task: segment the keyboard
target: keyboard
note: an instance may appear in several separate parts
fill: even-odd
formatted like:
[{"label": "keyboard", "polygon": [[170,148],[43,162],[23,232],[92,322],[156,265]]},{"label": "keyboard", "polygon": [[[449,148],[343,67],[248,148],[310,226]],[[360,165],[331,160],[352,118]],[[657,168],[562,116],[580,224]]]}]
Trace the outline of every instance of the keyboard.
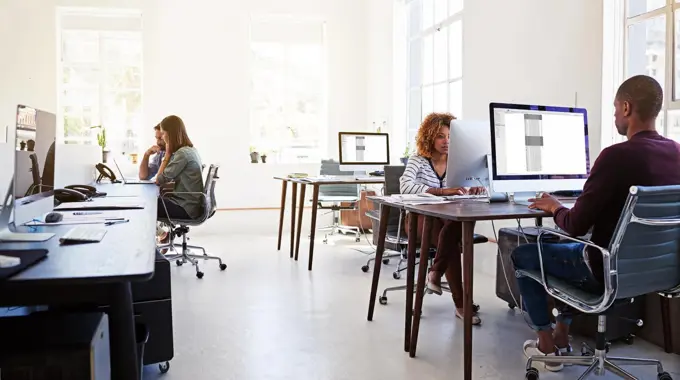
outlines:
[{"label": "keyboard", "polygon": [[443,197],[448,200],[485,200],[490,199],[490,198],[488,194],[479,194],[475,195],[469,194],[465,194],[467,195],[456,195]]},{"label": "keyboard", "polygon": [[62,244],[82,243],[95,242],[100,242],[106,234],[107,230],[103,228],[83,226],[79,226],[71,229],[63,236],[59,239]]}]

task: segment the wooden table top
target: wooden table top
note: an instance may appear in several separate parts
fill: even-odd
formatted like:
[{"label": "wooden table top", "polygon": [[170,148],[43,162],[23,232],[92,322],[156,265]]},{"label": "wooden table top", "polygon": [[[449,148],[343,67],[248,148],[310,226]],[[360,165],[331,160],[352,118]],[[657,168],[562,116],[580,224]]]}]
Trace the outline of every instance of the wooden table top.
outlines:
[{"label": "wooden table top", "polygon": [[320,177],[298,178],[278,177],[278,176],[273,179],[303,184],[316,185],[329,185],[352,184],[384,184],[385,181],[384,177],[374,176],[376,177],[361,177],[357,178],[353,176],[333,176],[325,178]]},{"label": "wooden table top", "polygon": [[[388,197],[377,197],[368,197],[368,199],[377,203],[403,209],[417,214],[449,220],[460,221],[472,221],[514,219],[545,217],[549,217],[552,215],[543,211],[530,209],[525,205],[516,204],[509,202],[496,202],[492,203],[478,202],[474,201],[423,205],[413,205],[405,204]],[[571,207],[571,204],[565,204],[566,207]]]}]

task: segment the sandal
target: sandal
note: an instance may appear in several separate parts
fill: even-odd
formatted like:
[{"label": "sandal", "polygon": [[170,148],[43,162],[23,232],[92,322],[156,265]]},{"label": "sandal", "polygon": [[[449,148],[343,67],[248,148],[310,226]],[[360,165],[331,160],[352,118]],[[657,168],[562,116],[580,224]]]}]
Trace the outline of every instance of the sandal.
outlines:
[{"label": "sandal", "polygon": [[[428,290],[434,294],[438,295],[442,295],[443,293],[441,286],[441,277],[437,278],[436,273],[436,272],[431,271],[428,273],[427,280],[427,284],[426,286],[427,290]],[[432,274],[436,274],[433,278]]]},{"label": "sandal", "polygon": [[[481,325],[481,321],[480,317],[473,312],[472,321],[472,325],[474,326]],[[464,316],[456,309],[455,314],[455,316],[459,319],[464,320]]]}]

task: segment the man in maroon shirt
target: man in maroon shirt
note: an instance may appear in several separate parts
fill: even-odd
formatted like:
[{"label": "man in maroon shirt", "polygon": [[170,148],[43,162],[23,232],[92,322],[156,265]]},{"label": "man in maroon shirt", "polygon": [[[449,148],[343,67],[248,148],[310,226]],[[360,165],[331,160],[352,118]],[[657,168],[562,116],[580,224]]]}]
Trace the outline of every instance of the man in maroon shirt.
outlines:
[{"label": "man in maroon shirt", "polygon": [[[649,76],[639,75],[626,80],[617,91],[615,102],[615,123],[618,133],[627,137],[627,141],[613,145],[603,150],[595,162],[581,195],[571,209],[565,208],[555,197],[545,194],[537,199],[533,199],[530,208],[539,209],[552,213],[556,225],[571,236],[583,236],[592,229],[592,241],[603,248],[608,246],[618,221],[631,186],[655,186],[680,184],[680,144],[661,136],[656,132],[655,123],[663,102],[663,92],[658,82]],[[524,350],[526,355],[558,355],[571,353],[568,334],[571,317],[567,311],[561,314],[553,331],[548,314],[547,295],[543,285],[529,278],[519,277],[518,281],[524,309],[530,316],[533,327],[537,332],[538,340],[525,341]],[[602,291],[603,265],[599,251],[588,249],[581,243],[544,244],[542,248],[544,270],[550,275],[570,282],[575,285],[594,292]],[[512,254],[515,269],[540,270],[537,244],[527,244],[517,247]],[[563,365],[546,363],[545,368],[551,371],[560,371]]]}]

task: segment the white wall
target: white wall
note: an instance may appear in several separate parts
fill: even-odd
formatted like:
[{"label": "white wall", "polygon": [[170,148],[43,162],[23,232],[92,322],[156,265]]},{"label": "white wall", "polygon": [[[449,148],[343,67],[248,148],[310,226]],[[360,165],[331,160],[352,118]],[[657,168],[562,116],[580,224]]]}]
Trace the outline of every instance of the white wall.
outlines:
[{"label": "white wall", "polygon": [[367,3],[363,0],[251,0],[171,0],[3,0],[0,4],[0,20],[9,19],[9,25],[0,25],[1,30],[22,30],[8,38],[0,35],[0,50],[13,53],[8,67],[0,73],[0,127],[13,123],[12,108],[20,103],[55,112],[57,104],[56,6],[101,6],[142,9],[144,17],[144,96],[145,122],[149,127],[149,142],[152,142],[152,127],[168,114],[177,114],[185,120],[191,137],[205,163],[221,163],[222,182],[217,187],[218,204],[220,208],[276,207],[280,200],[278,185],[271,176],[300,171],[318,173],[318,165],[253,165],[249,163],[249,34],[248,23],[250,14],[277,13],[308,15],[323,18],[327,24],[328,73],[328,156],[337,156],[337,132],[343,130],[364,130],[367,123]]},{"label": "white wall", "polygon": [[574,106],[577,93],[577,105],[588,109],[591,163],[600,150],[601,101],[602,89],[602,43],[603,23],[602,2],[593,0],[475,0],[465,2],[464,19],[464,94],[463,105],[466,118],[489,120],[488,104],[493,101],[553,105]]}]

